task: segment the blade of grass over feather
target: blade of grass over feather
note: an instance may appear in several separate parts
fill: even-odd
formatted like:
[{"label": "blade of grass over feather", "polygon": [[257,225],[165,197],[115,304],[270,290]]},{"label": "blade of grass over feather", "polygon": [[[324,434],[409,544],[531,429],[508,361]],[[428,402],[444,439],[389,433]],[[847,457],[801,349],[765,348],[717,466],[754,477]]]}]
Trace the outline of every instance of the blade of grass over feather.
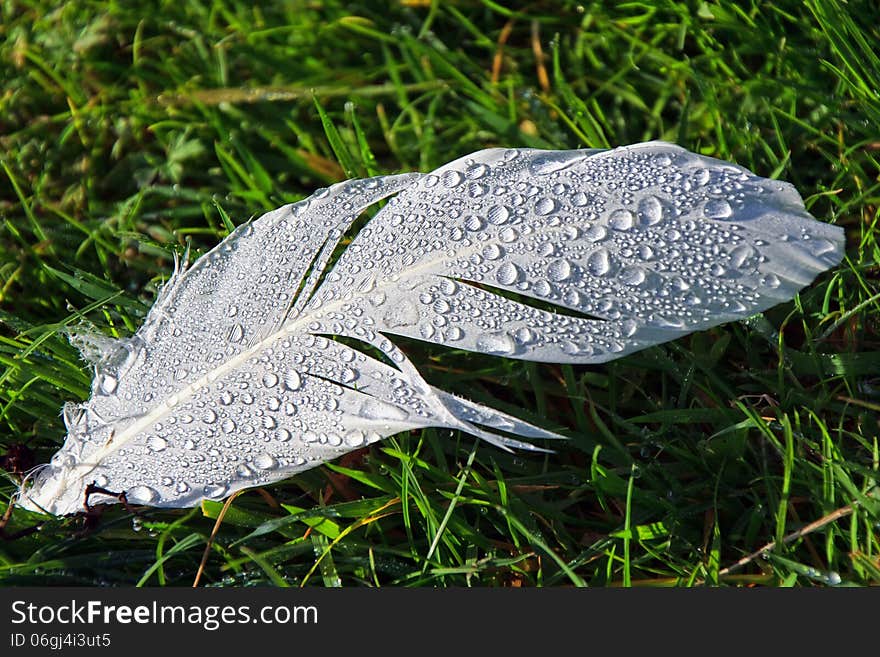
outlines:
[{"label": "blade of grass over feather", "polygon": [[361,170],[350,153],[348,146],[344,143],[338,130],[326,112],[317,98],[315,98],[314,103],[320,118],[327,139],[332,150],[348,178],[357,177]]}]

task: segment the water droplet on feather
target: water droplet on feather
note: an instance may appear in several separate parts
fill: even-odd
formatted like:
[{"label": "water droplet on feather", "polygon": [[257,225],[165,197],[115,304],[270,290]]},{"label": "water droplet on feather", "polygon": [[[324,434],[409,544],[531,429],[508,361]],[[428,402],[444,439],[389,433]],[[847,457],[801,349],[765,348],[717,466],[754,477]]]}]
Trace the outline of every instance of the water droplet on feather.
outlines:
[{"label": "water droplet on feather", "polygon": [[659,199],[654,196],[648,196],[639,201],[639,216],[642,224],[648,226],[652,226],[662,221],[663,217],[663,207]]},{"label": "water droplet on feather", "polygon": [[552,198],[544,197],[537,201],[535,208],[535,213],[539,216],[545,216],[554,212],[556,208],[556,202]]},{"label": "water droplet on feather", "polygon": [[509,334],[501,332],[483,334],[478,337],[476,343],[477,349],[484,353],[504,355],[513,353],[516,348],[516,344]]},{"label": "water droplet on feather", "polygon": [[100,388],[103,393],[107,395],[113,394],[117,388],[118,384],[118,379],[113,375],[108,373],[102,374]]},{"label": "water droplet on feather", "polygon": [[155,503],[160,497],[159,493],[155,489],[145,485],[139,485],[126,490],[126,497],[129,502],[135,504],[144,504],[146,505]]},{"label": "water droplet on feather", "polygon": [[253,463],[255,467],[261,470],[269,470],[277,466],[277,461],[273,456],[267,453],[261,453],[256,456]]},{"label": "water droplet on feather", "polygon": [[564,259],[560,259],[551,262],[548,268],[548,276],[552,281],[559,282],[566,280],[572,275],[572,266],[570,262]]},{"label": "water droplet on feather", "polygon": [[587,269],[592,275],[601,276],[606,275],[611,269],[611,258],[609,252],[605,249],[597,249],[587,258]]},{"label": "water droplet on feather", "polygon": [[167,441],[163,438],[159,436],[151,436],[147,442],[147,446],[151,451],[156,452],[164,451],[167,447]]},{"label": "water droplet on feather", "polygon": [[517,265],[510,262],[504,262],[496,271],[496,279],[499,284],[508,286],[516,283],[520,279],[521,273]]},{"label": "water droplet on feather", "polygon": [[708,200],[704,207],[704,214],[707,218],[714,219],[726,219],[732,216],[733,210],[728,201],[722,199]]},{"label": "water droplet on feather", "polygon": [[631,211],[624,209],[616,209],[608,218],[608,225],[613,229],[619,231],[627,231],[633,228],[635,221],[634,215]]},{"label": "water droplet on feather", "polygon": [[489,209],[487,217],[490,223],[497,225],[503,224],[508,220],[510,213],[506,207],[500,205],[496,205]]}]

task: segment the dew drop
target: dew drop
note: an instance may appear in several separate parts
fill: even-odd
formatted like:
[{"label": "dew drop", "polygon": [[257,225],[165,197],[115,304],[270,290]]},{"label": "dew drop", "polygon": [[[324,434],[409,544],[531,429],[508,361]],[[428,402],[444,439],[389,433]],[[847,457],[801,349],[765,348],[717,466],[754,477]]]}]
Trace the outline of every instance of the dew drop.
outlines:
[{"label": "dew drop", "polygon": [[159,493],[154,489],[145,485],[139,485],[126,490],[126,497],[128,501],[137,504],[149,504],[153,503],[159,499]]},{"label": "dew drop", "polygon": [[603,226],[595,225],[587,229],[584,234],[587,239],[593,242],[599,242],[607,238],[608,232]]},{"label": "dew drop", "polygon": [[755,255],[755,250],[750,246],[745,244],[741,244],[730,251],[730,264],[736,268],[742,268],[749,259],[750,258]]},{"label": "dew drop", "polygon": [[483,257],[487,260],[496,260],[503,256],[504,251],[501,247],[496,244],[490,244],[483,248],[482,253]]},{"label": "dew drop", "polygon": [[221,429],[226,433],[231,433],[236,430],[236,425],[234,421],[229,418],[225,418],[221,423]]},{"label": "dew drop", "polygon": [[664,328],[680,329],[685,327],[685,323],[684,319],[677,317],[672,317],[660,314],[657,314],[652,317],[654,325]]},{"label": "dew drop", "polygon": [[456,326],[454,326],[447,329],[445,336],[446,340],[451,341],[457,341],[463,339],[464,333],[462,329]]},{"label": "dew drop", "polygon": [[499,239],[505,243],[510,243],[514,242],[518,239],[519,235],[517,231],[511,227],[507,227],[501,231],[499,235]]},{"label": "dew drop", "polygon": [[777,275],[773,274],[768,274],[761,278],[760,284],[769,288],[774,289],[780,287],[781,281]]},{"label": "dew drop", "polygon": [[593,349],[590,345],[586,345],[569,340],[564,340],[560,346],[563,352],[571,356],[581,356],[593,354]]},{"label": "dew drop", "polygon": [[677,276],[669,280],[670,288],[675,292],[681,292],[690,289],[690,284],[682,278]]},{"label": "dew drop", "polygon": [[484,177],[489,171],[489,167],[482,163],[478,163],[471,166],[466,169],[466,176],[470,179],[475,180]]},{"label": "dew drop", "polygon": [[345,434],[344,441],[347,446],[352,447],[358,447],[364,445],[366,441],[366,436],[362,430],[354,429]]},{"label": "dew drop", "polygon": [[465,228],[470,231],[477,231],[481,230],[485,226],[484,222],[482,218],[476,215],[470,215],[465,219],[464,224]]},{"label": "dew drop", "polygon": [[263,375],[262,380],[263,385],[267,388],[271,388],[277,385],[279,381],[279,377],[275,373],[271,372],[268,372]]},{"label": "dew drop", "polygon": [[228,491],[228,485],[217,483],[211,483],[204,486],[203,491],[205,496],[212,499],[219,499],[224,497]]},{"label": "dew drop", "polygon": [[524,345],[531,344],[537,340],[537,333],[532,329],[528,327],[522,327],[517,329],[514,336],[517,342]]},{"label": "dew drop", "polygon": [[552,255],[556,252],[556,245],[550,241],[541,243],[537,249],[537,254],[543,258],[546,258]]},{"label": "dew drop", "polygon": [[635,220],[633,213],[626,209],[620,209],[615,210],[611,213],[608,219],[608,224],[613,230],[624,231],[630,230],[634,226]]},{"label": "dew drop", "polygon": [[589,200],[587,195],[583,192],[577,192],[571,199],[572,204],[577,207],[582,207],[587,205]]},{"label": "dew drop", "polygon": [[660,201],[657,197],[650,195],[640,200],[638,208],[640,221],[643,225],[650,226],[655,225],[663,220],[663,207]]},{"label": "dew drop", "polygon": [[147,442],[147,447],[152,451],[157,452],[161,452],[167,448],[167,441],[163,438],[159,436],[151,436]]},{"label": "dew drop", "polygon": [[627,338],[633,336],[636,332],[638,328],[638,324],[635,320],[631,319],[627,319],[622,321],[620,327],[622,336]]},{"label": "dew drop", "polygon": [[465,179],[461,172],[454,170],[447,170],[442,175],[441,179],[444,186],[449,187],[456,187]]},{"label": "dew drop", "polygon": [[701,168],[694,171],[693,178],[694,183],[698,186],[704,186],[709,182],[710,178],[710,172],[706,169]]},{"label": "dew drop", "polygon": [[732,208],[728,201],[721,199],[708,200],[705,205],[704,210],[704,214],[707,218],[714,219],[728,219],[733,213]]},{"label": "dew drop", "polygon": [[534,293],[542,297],[547,297],[551,295],[553,291],[551,284],[547,281],[542,279],[534,283],[533,289]]},{"label": "dew drop", "polygon": [[531,159],[530,166],[531,172],[540,176],[547,176],[571,167],[586,158],[582,151],[550,151],[536,156]]},{"label": "dew drop", "polygon": [[489,221],[493,224],[498,225],[504,224],[509,218],[510,212],[505,206],[497,205],[489,209],[487,216]]},{"label": "dew drop", "polygon": [[486,333],[479,336],[476,341],[476,346],[478,350],[484,353],[495,354],[510,354],[514,352],[516,348],[516,344],[509,334],[502,332],[497,332],[493,333]]},{"label": "dew drop", "polygon": [[641,267],[626,267],[620,273],[620,278],[624,284],[631,286],[638,286],[645,282],[646,278],[646,273]]},{"label": "dew drop", "polygon": [[468,195],[472,198],[478,198],[483,196],[490,190],[487,186],[481,183],[475,182],[471,182],[468,186]]},{"label": "dew drop", "polygon": [[[296,369],[289,369],[284,376],[283,383],[285,388],[292,391],[299,390],[302,386],[302,377]],[[270,401],[270,408],[271,406],[271,399]]]},{"label": "dew drop", "polygon": [[504,262],[496,271],[496,279],[499,284],[504,285],[513,285],[521,278],[521,270],[514,264],[510,262]]},{"label": "dew drop", "polygon": [[611,269],[611,258],[609,253],[605,248],[600,248],[593,252],[588,258],[586,263],[587,269],[592,275],[599,276],[607,274]]},{"label": "dew drop", "polygon": [[824,577],[820,578],[821,579],[830,585],[835,586],[841,584],[842,579],[839,573],[832,571],[827,573]]},{"label": "dew drop", "polygon": [[370,398],[364,401],[360,407],[360,415],[368,419],[388,421],[399,421],[404,420],[408,417],[408,413],[403,409],[391,404],[386,403],[379,400]]},{"label": "dew drop", "polygon": [[547,272],[548,276],[552,281],[559,282],[566,280],[572,275],[572,267],[570,262],[564,259],[558,259],[550,263]]},{"label": "dew drop", "polygon": [[239,343],[243,338],[244,334],[244,330],[243,326],[239,324],[234,324],[229,330],[227,337],[228,341],[234,343]]},{"label": "dew drop", "polygon": [[448,296],[450,296],[456,293],[458,289],[458,285],[455,281],[445,278],[440,281],[439,288],[440,292]]},{"label": "dew drop", "polygon": [[556,209],[556,202],[551,198],[547,197],[543,197],[537,201],[535,205],[535,213],[539,216],[545,216],[553,213]]},{"label": "dew drop", "polygon": [[113,393],[117,389],[118,383],[118,379],[111,374],[104,374],[101,379],[100,389],[104,394],[109,395]]},{"label": "dew drop", "polygon": [[255,457],[253,463],[255,467],[261,470],[269,470],[277,466],[277,461],[273,456],[267,453],[261,453]]},{"label": "dew drop", "polygon": [[571,288],[564,294],[563,300],[566,305],[570,307],[580,307],[582,303],[582,299],[581,295],[576,289]]}]

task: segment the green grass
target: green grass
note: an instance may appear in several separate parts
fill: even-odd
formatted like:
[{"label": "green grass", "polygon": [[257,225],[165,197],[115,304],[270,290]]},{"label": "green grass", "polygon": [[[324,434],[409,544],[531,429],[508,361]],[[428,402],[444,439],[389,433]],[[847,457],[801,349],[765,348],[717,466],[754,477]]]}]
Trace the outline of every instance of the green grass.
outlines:
[{"label": "green grass", "polygon": [[[484,1],[379,3],[301,2],[258,10],[239,0],[201,4],[180,0],[150,3],[0,2],[0,452],[24,443],[38,463],[47,461],[63,440],[62,403],[87,397],[91,374],[64,337],[64,327],[87,318],[113,337],[134,333],[186,243],[202,253],[242,221],[344,177],[430,169],[469,152],[496,145],[554,148],[597,147],[661,138],[796,184],[814,216],[846,228],[848,259],[788,302],[751,321],[721,326],[601,367],[553,366],[470,355],[412,341],[403,346],[433,384],[514,412],[572,437],[552,455],[507,454],[464,435],[434,429],[399,435],[356,455],[233,500],[210,545],[201,585],[508,586],[877,585],[880,581],[880,278],[877,224],[880,195],[879,9],[874,1],[605,3]],[[173,511],[108,509],[90,531],[81,517],[50,519],[33,535],[0,543],[0,584],[192,585],[222,505],[209,502],[199,509]],[[5,529],[12,533],[44,518],[18,510]],[[7,501],[18,484],[13,474],[0,478],[0,500]]]}]

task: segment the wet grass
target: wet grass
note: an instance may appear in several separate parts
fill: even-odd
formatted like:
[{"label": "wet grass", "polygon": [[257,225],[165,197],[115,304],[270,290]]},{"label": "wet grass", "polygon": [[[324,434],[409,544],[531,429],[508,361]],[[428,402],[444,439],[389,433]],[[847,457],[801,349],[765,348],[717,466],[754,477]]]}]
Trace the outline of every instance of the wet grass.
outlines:
[{"label": "wet grass", "polygon": [[17,486],[16,471],[48,460],[63,440],[62,403],[87,398],[91,376],[62,329],[86,316],[111,337],[134,332],[185,244],[204,252],[245,219],[346,177],[429,169],[481,148],[500,145],[552,148],[600,147],[660,138],[795,183],[815,217],[846,228],[848,258],[795,298],[747,322],[726,325],[601,366],[575,367],[531,364],[444,350],[413,341],[403,346],[432,383],[563,431],[572,438],[552,455],[506,454],[466,435],[434,430],[404,434],[261,491],[236,496],[217,525],[222,503],[178,511],[108,509],[90,528],[81,517],[50,519],[16,510],[5,530],[10,534],[42,521],[39,532],[0,544],[0,584],[191,585],[209,543],[201,585],[384,586],[518,586],[867,585],[880,583],[880,424],[880,274],[876,224],[880,197],[879,11],[875,2],[662,2],[658,3],[490,2],[291,3],[289,8],[253,9],[248,2],[204,3],[69,3],[7,2],[0,4],[0,446],[8,474],[0,480],[0,499],[7,501]]}]

